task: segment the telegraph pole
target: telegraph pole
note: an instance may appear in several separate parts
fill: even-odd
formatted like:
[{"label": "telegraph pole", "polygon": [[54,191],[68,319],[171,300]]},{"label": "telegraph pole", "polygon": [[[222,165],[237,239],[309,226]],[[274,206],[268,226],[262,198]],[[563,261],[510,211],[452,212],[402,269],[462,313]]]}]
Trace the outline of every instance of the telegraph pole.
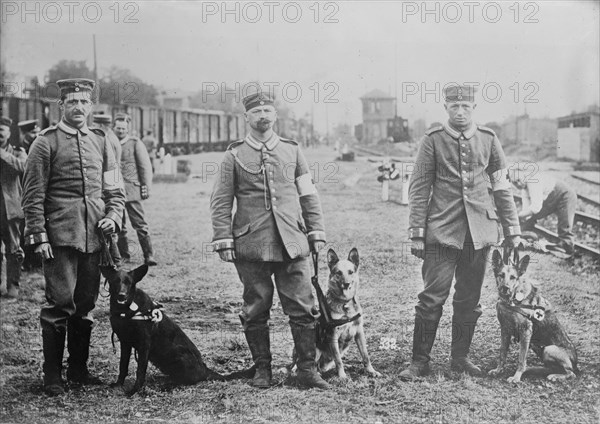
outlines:
[{"label": "telegraph pole", "polygon": [[93,53],[94,71],[93,69],[94,75],[94,80],[98,83],[97,63],[96,41],[96,37],[94,33],[93,36]]}]

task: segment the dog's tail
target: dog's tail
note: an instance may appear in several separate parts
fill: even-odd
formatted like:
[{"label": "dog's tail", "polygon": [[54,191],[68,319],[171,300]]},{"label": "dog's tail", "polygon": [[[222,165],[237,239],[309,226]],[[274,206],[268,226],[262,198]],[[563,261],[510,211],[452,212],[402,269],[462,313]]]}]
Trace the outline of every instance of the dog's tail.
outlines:
[{"label": "dog's tail", "polygon": [[246,379],[253,378],[255,373],[256,367],[256,365],[253,365],[253,366],[245,370],[237,371],[231,373],[223,376],[222,376],[226,382],[227,381],[244,378]]}]

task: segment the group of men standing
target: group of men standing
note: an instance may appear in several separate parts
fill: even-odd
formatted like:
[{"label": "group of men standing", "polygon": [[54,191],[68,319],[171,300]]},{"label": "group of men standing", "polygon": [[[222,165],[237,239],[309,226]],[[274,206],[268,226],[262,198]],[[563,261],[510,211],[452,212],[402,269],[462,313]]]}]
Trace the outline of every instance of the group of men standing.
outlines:
[{"label": "group of men standing", "polygon": [[100,381],[88,372],[87,364],[93,319],[91,313],[97,299],[100,283],[100,259],[101,243],[98,232],[114,238],[116,233],[121,251],[112,250],[118,264],[130,258],[125,229],[125,209],[129,212],[132,226],[137,230],[146,265],[156,265],[141,202],[149,197],[152,171],[146,148],[140,140],[128,136],[130,118],[126,115],[117,115],[115,120],[116,136],[110,128],[110,116],[98,115],[94,119],[96,125],[88,127],[87,122],[92,109],[92,94],[95,82],[87,79],[58,80],[62,118],[57,124],[42,131],[30,145],[29,155],[22,149],[13,148],[8,142],[12,122],[7,118],[1,118],[0,133],[2,165],[2,240],[5,245],[7,261],[8,295],[15,295],[12,286],[17,285],[23,253],[19,243],[21,222],[25,217],[24,245],[30,247],[42,259],[47,304],[42,308],[40,316],[44,359],[44,391],[52,396],[64,393],[65,388],[62,376],[62,366],[65,341],[69,352],[67,378],[72,384],[94,384]]},{"label": "group of men standing", "polygon": [[[62,93],[59,104],[64,114],[59,123],[42,131],[31,145],[28,159],[24,153],[6,146],[8,121],[2,118],[0,129],[2,145],[2,239],[7,247],[7,261],[19,262],[18,226],[8,225],[22,218],[19,179],[23,173],[23,206],[25,221],[25,243],[43,258],[47,305],[43,307],[40,316],[43,340],[45,392],[54,396],[65,392],[61,375],[65,337],[69,353],[67,379],[80,385],[99,382],[87,369],[92,321],[91,313],[98,295],[100,280],[100,231],[114,239],[119,248],[117,261],[129,259],[124,216],[126,210],[137,233],[147,265],[156,265],[141,202],[150,195],[151,164],[142,141],[129,136],[129,117],[117,114],[112,129],[110,116],[98,115],[93,118],[99,127],[87,127],[94,81],[82,79],[57,81]],[[249,134],[228,147],[210,200],[214,247],[224,261],[234,263],[243,287],[243,305],[240,318],[256,370],[252,385],[263,389],[272,385],[269,321],[275,287],[289,321],[298,359],[298,382],[307,387],[330,388],[317,371],[315,323],[318,317],[311,288],[309,255],[322,249],[326,242],[324,218],[318,194],[306,160],[297,142],[278,136],[273,129],[277,116],[274,98],[260,91],[243,99]],[[492,130],[474,123],[475,96],[472,87],[452,85],[444,93],[448,123],[429,129],[420,144],[410,188],[409,236],[413,242],[412,254],[424,260],[422,270],[424,286],[416,304],[411,365],[399,374],[402,380],[414,380],[428,374],[431,351],[444,305],[456,278],[452,321],[451,368],[477,376],[482,372],[468,357],[477,320],[481,314],[480,298],[488,250],[503,237],[511,247],[519,244],[520,225],[509,182],[507,166],[501,144]]]}]

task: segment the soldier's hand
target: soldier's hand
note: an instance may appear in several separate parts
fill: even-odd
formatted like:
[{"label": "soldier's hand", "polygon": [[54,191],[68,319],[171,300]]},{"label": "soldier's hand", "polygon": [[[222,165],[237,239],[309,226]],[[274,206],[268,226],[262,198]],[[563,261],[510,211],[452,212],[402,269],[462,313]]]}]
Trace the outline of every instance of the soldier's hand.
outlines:
[{"label": "soldier's hand", "polygon": [[413,238],[412,241],[411,250],[411,254],[420,259],[424,259],[425,257],[425,240],[422,238]]},{"label": "soldier's hand", "polygon": [[317,253],[321,250],[322,250],[325,245],[325,243],[324,241],[316,240],[318,241],[313,241],[310,243],[310,247],[312,252]]},{"label": "soldier's hand", "polygon": [[100,228],[106,236],[113,233],[116,232],[116,223],[110,218],[102,218],[98,223],[98,228]]},{"label": "soldier's hand", "polygon": [[50,243],[46,242],[45,242],[36,246],[34,251],[36,255],[38,255],[43,260],[53,259],[54,258],[52,249]]},{"label": "soldier's hand", "polygon": [[147,185],[141,185],[140,187],[140,191],[141,199],[144,200],[148,199],[149,197],[149,190]]},{"label": "soldier's hand", "polygon": [[236,258],[234,249],[225,249],[218,251],[218,252],[221,259],[222,260],[226,262],[233,262]]},{"label": "soldier's hand", "polygon": [[516,236],[509,236],[505,238],[505,245],[511,249],[518,248],[522,241],[521,237],[518,235],[514,235]]}]

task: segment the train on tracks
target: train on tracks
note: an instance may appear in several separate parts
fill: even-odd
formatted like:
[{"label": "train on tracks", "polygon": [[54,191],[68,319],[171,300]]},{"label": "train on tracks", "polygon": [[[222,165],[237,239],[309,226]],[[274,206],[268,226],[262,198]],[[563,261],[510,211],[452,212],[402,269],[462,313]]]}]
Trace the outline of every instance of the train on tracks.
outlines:
[{"label": "train on tracks", "polygon": [[[123,112],[129,114],[132,118],[131,131],[141,138],[150,129],[157,139],[159,147],[164,147],[166,152],[174,154],[185,154],[198,153],[204,151],[223,151],[232,142],[244,137],[246,130],[246,123],[242,113],[231,113],[218,110],[165,108],[159,106],[94,104],[94,113],[103,113],[114,117],[118,113]],[[28,119],[37,119],[42,129],[54,124],[60,120],[61,114],[56,99],[40,98],[0,97],[2,114],[12,119],[14,123]],[[16,146],[19,142],[19,131],[12,131],[10,142]]]}]

